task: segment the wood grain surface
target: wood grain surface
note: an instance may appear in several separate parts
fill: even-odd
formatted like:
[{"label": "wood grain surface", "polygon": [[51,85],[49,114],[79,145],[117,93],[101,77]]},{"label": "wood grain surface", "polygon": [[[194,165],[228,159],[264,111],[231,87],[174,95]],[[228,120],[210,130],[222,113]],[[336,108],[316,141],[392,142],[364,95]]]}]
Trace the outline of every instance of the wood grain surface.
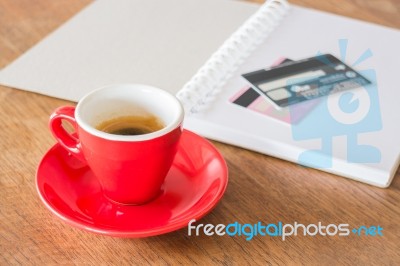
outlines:
[{"label": "wood grain surface", "polygon": [[[400,175],[398,171],[390,188],[381,189],[256,153],[221,143],[213,142],[226,159],[230,174],[230,181],[225,196],[213,211],[200,221],[204,223],[225,224],[237,221],[241,223],[272,222],[295,223],[347,223],[351,225],[379,225],[384,228],[384,237],[353,236],[344,237],[304,236],[291,237],[284,241],[276,237],[257,237],[247,242],[244,237],[208,237],[204,235],[189,237],[186,228],[164,235],[141,239],[121,239],[92,234],[71,227],[55,217],[42,205],[35,188],[35,170],[44,153],[55,143],[47,128],[48,115],[57,107],[70,102],[0,86],[0,182],[0,265],[17,264],[36,264],[40,265],[71,264],[117,265],[136,264],[197,264],[252,265],[256,264],[283,265],[337,265],[400,265]],[[90,0],[0,0],[0,67],[4,67],[88,4]],[[400,28],[400,1],[396,0],[328,0],[292,0],[293,3],[393,27]]]}]

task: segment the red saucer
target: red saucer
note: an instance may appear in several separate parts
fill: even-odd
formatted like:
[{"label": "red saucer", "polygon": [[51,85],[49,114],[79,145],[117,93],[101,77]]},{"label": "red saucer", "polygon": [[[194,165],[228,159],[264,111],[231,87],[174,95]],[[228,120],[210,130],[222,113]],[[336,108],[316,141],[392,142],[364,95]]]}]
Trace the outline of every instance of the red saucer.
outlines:
[{"label": "red saucer", "polygon": [[180,143],[179,149],[172,167],[167,176],[159,196],[147,204],[135,206],[131,205],[120,205],[109,201],[103,196],[100,185],[90,169],[65,151],[58,143],[50,149],[39,164],[36,177],[36,184],[39,195],[46,207],[58,217],[70,224],[82,229],[101,234],[119,237],[145,237],[167,233],[187,226],[188,222],[192,219],[198,220],[206,214],[218,203],[226,189],[228,178],[227,166],[223,158],[213,145],[203,138],[189,131],[184,130]]}]

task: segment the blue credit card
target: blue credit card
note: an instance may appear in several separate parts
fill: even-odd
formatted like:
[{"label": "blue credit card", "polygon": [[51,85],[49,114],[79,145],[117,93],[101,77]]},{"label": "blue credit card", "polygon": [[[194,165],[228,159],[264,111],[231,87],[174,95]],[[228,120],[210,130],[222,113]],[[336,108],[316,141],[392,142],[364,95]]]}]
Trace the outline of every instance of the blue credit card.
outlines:
[{"label": "blue credit card", "polygon": [[332,55],[327,54],[317,56],[297,61],[284,63],[276,67],[255,71],[241,75],[251,84],[252,88],[272,102],[278,108],[283,108],[309,100],[325,96],[331,93],[362,87],[371,84],[371,82],[353,69]]}]

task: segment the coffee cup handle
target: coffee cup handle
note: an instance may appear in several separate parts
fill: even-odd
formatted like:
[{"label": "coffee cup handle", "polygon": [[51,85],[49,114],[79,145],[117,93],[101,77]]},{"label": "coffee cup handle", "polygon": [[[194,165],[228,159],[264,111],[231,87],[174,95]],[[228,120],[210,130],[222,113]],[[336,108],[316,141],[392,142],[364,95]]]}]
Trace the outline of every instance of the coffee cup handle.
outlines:
[{"label": "coffee cup handle", "polygon": [[49,127],[54,137],[62,147],[68,151],[74,156],[82,162],[87,162],[83,155],[80,141],[76,134],[67,132],[67,130],[62,126],[62,121],[65,120],[71,123],[75,129],[76,133],[78,128],[74,113],[75,113],[75,107],[71,106],[65,106],[57,108],[51,115],[49,122]]}]

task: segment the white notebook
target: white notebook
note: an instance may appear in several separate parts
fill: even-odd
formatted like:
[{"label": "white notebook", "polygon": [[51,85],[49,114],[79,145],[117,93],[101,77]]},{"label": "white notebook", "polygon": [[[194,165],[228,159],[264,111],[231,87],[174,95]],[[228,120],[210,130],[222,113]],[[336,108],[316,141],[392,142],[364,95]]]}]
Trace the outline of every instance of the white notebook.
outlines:
[{"label": "white notebook", "polygon": [[[396,71],[400,57],[397,49],[400,45],[400,30],[393,29],[288,4],[285,0],[268,1],[261,6],[245,2],[226,0],[176,0],[160,1],[152,0],[122,1],[98,0],[91,4],[12,63],[0,71],[0,84],[75,101],[93,89],[112,83],[143,83],[163,88],[177,95],[184,105],[187,112],[184,126],[206,137],[249,149],[297,163],[302,153],[330,146],[325,152],[310,158],[331,160],[332,164],[320,169],[381,187],[388,187],[399,165],[400,143],[400,125],[397,118],[400,111],[397,101],[400,95],[396,81]],[[329,53],[341,58],[358,71],[371,70],[376,74],[376,86],[379,97],[379,126],[358,133],[353,129],[339,133],[324,131],[299,138],[292,124],[283,122],[272,117],[233,104],[230,100],[248,84],[241,74],[269,67],[281,57],[297,60],[316,55],[322,53]],[[362,158],[356,162],[348,159],[348,151],[359,145],[372,146],[380,155]],[[358,103],[364,103],[369,96],[361,95]],[[313,132],[314,128],[308,127],[306,133]],[[320,128],[316,121],[315,132]],[[318,112],[317,108],[310,112]]]}]

